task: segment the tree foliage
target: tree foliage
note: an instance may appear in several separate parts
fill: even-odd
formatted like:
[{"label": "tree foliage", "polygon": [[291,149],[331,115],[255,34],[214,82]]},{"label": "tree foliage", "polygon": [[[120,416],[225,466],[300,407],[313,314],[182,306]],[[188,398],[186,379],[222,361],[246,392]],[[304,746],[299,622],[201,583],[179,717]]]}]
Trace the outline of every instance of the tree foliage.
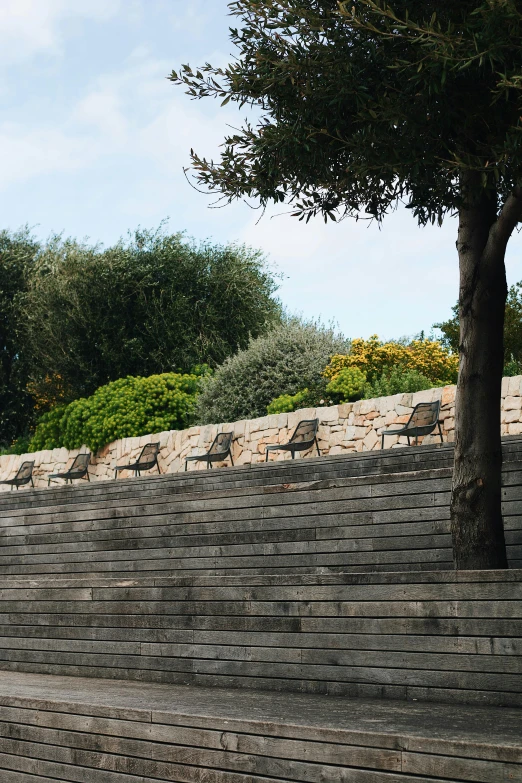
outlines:
[{"label": "tree foliage", "polygon": [[18,232],[0,231],[0,445],[7,446],[20,436],[26,434],[33,418],[33,400],[26,387],[29,364],[21,336],[22,328],[22,319],[17,305],[20,296],[26,290],[27,280],[30,275],[39,246],[26,228]]},{"label": "tree foliage", "polygon": [[181,234],[167,235],[161,229],[153,232],[139,230],[108,249],[57,237],[41,248],[21,305],[27,347],[31,356],[31,374],[34,392],[43,404],[70,400],[93,393],[95,389],[110,381],[128,376],[145,376],[174,370],[189,371],[195,365],[205,363],[215,367],[238,349],[246,346],[250,337],[256,337],[280,319],[280,306],[273,296],[278,284],[260,254],[245,247],[198,244],[185,240]]},{"label": "tree foliage", "polygon": [[333,355],[349,349],[349,343],[332,329],[312,322],[305,322],[292,318],[271,330],[266,334],[250,341],[248,347],[229,358],[205,381],[202,392],[198,400],[198,420],[202,423],[228,422],[266,415],[268,404],[281,395],[293,395],[307,387],[310,398],[318,386],[325,388],[323,370]]},{"label": "tree foliage", "polygon": [[[522,370],[522,281],[510,287],[507,298],[505,311],[504,334],[504,375],[512,375],[519,374]],[[433,326],[442,331],[442,343],[453,352],[459,352],[459,333],[460,329],[459,308],[457,303],[452,309],[454,317]]]},{"label": "tree foliage", "polygon": [[396,0],[392,6],[382,0],[236,0],[228,5],[240,25],[230,31],[238,55],[226,68],[207,65],[195,70],[186,64],[169,78],[185,86],[193,98],[212,97],[254,107],[261,116],[228,136],[218,162],[193,154],[192,159],[198,183],[230,200],[256,196],[262,203],[288,201],[300,217],[368,214],[380,218],[403,199],[421,223],[438,220],[461,205],[469,195],[463,192],[461,175],[469,171],[481,175],[468,181],[466,188],[477,191],[488,189],[501,204],[520,185],[522,169],[521,141],[522,137],[522,10],[517,0],[465,0],[443,3],[432,0]]}]

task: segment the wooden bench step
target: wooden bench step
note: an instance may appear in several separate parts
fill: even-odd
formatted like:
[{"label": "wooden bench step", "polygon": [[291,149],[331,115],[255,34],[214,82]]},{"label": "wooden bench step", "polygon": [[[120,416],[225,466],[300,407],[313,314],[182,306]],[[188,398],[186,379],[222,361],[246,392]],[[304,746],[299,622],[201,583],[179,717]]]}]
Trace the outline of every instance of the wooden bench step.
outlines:
[{"label": "wooden bench step", "polygon": [[53,579],[0,581],[0,668],[4,670],[195,685],[397,699],[412,699],[522,707],[522,571],[475,572],[357,573],[228,577],[180,577],[169,579]]},{"label": "wooden bench step", "polygon": [[255,691],[247,693],[227,690],[158,685],[16,673],[0,673],[0,778],[3,783],[35,783],[47,780],[86,783],[144,783],[178,781],[185,783],[325,783],[444,783],[522,781],[522,711],[508,708],[451,706],[416,702],[389,702]]}]

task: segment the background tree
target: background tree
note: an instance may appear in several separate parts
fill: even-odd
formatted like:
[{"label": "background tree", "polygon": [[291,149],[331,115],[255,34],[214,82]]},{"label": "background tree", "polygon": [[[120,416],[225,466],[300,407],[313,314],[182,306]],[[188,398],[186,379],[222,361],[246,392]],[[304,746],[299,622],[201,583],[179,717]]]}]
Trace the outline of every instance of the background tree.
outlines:
[{"label": "background tree", "polygon": [[420,223],[439,222],[455,211],[459,217],[457,246],[460,266],[460,365],[457,398],[455,458],[451,510],[455,563],[458,568],[503,567],[507,565],[501,510],[500,392],[503,361],[503,319],[507,291],[504,258],[507,243],[522,214],[522,11],[517,0],[462,0],[455,2],[396,0],[393,8],[382,0],[236,0],[228,5],[240,26],[230,32],[239,54],[226,69],[207,65],[195,72],[188,65],[170,76],[196,98],[211,96],[255,107],[260,119],[230,134],[218,162],[192,155],[198,183],[230,200],[251,197],[266,203],[289,201],[300,218],[371,215],[379,220],[403,200]]},{"label": "background tree", "polygon": [[28,363],[21,335],[22,330],[19,311],[17,305],[18,298],[23,293],[38,250],[38,244],[31,236],[29,230],[25,229],[17,232],[0,231],[0,447],[8,446],[16,439],[27,434],[33,419],[34,402],[27,390]]},{"label": "background tree", "polygon": [[91,394],[100,386],[127,375],[146,376],[169,371],[188,371],[197,364],[206,363],[214,367],[280,319],[280,305],[273,295],[278,285],[259,252],[244,247],[197,244],[186,240],[181,234],[167,235],[161,229],[154,232],[138,231],[126,240],[106,249],[56,237],[41,249],[21,305],[21,311],[31,358],[31,374],[35,394],[49,403],[65,402]]},{"label": "background tree", "polygon": [[[522,281],[509,288],[505,309],[504,332],[504,363],[503,376],[521,374],[522,368]],[[441,341],[445,347],[458,352],[460,327],[458,303],[453,309],[453,317],[444,322],[433,325],[442,331],[442,337]]]}]

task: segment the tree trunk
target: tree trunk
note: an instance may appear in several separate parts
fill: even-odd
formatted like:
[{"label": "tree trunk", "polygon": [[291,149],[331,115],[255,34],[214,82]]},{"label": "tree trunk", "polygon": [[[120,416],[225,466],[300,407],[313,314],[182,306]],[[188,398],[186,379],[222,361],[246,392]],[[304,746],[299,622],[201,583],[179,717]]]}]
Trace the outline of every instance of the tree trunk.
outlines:
[{"label": "tree trunk", "polygon": [[[467,203],[460,209],[457,247],[459,256],[460,280],[459,308],[460,326],[460,360],[456,402],[455,437],[455,459],[451,503],[451,522],[455,568],[468,570],[508,568],[501,510],[501,471],[502,461],[500,427],[502,370],[504,362],[503,333],[507,289],[504,260],[506,243],[495,235],[497,220],[496,198],[484,194],[478,198],[467,196]],[[474,186],[469,174],[466,185]]]}]

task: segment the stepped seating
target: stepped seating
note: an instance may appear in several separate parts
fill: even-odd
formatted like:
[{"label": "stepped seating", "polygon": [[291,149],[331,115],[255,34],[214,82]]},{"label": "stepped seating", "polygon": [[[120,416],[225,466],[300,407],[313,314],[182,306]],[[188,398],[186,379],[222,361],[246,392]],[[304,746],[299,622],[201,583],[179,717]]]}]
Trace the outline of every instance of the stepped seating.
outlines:
[{"label": "stepped seating", "polygon": [[[200,475],[187,485],[181,478],[160,479],[127,482],[121,487],[114,481],[105,486],[34,491],[32,507],[17,498],[12,507],[0,506],[0,576],[47,575],[80,576],[176,575],[302,573],[333,571],[386,571],[451,569],[452,563],[449,517],[451,468],[444,465],[452,455],[452,448],[437,449],[432,447],[425,449],[427,468],[411,470],[423,454],[399,451],[380,466],[377,458],[309,459],[297,468],[287,462],[271,469],[222,469],[222,476]],[[511,447],[504,467],[504,512],[510,567],[522,566],[522,464],[518,450]],[[381,471],[360,475],[364,469],[372,471],[377,464]],[[522,446],[520,439],[509,446]]]},{"label": "stepped seating", "polygon": [[511,570],[455,573],[452,569],[448,527],[452,450],[449,445],[307,460],[15,493],[0,498],[0,783],[31,783],[53,780],[93,783],[147,783],[167,781],[194,783],[409,783],[522,780],[522,519],[522,438],[504,441],[504,508]]}]

